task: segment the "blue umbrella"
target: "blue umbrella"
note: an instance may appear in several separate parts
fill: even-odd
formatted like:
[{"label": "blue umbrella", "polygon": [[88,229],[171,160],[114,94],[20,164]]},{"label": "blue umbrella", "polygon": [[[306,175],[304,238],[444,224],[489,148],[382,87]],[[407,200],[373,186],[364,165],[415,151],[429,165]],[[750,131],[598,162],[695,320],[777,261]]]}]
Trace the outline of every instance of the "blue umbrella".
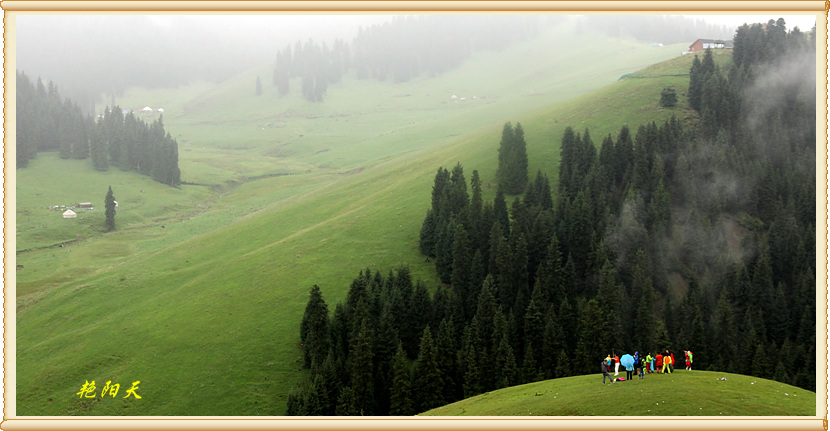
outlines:
[{"label": "blue umbrella", "polygon": [[629,354],[624,354],[620,359],[620,363],[629,371],[633,370],[634,358]]}]

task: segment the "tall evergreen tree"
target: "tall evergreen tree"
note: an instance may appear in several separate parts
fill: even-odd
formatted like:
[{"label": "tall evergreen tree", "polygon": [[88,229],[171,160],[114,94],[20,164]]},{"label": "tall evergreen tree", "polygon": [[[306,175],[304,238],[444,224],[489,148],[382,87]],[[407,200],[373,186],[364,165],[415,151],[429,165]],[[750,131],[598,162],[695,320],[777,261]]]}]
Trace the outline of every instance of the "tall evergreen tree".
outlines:
[{"label": "tall evergreen tree", "polygon": [[460,224],[456,228],[455,237],[453,243],[453,251],[451,281],[453,291],[462,308],[471,300],[470,295],[470,274],[472,260],[467,232]]},{"label": "tall evergreen tree", "polygon": [[105,197],[105,222],[106,230],[111,231],[115,229],[116,202],[113,193],[111,186],[109,186],[108,191]]},{"label": "tall evergreen tree", "polygon": [[697,55],[694,56],[690,72],[689,88],[687,93],[688,97],[689,105],[696,110],[700,110],[704,76],[701,67],[701,62]]},{"label": "tall evergreen tree", "polygon": [[[715,369],[730,372],[736,372],[737,343],[736,324],[733,314],[733,309],[724,291],[720,296],[713,320],[714,324],[714,335],[712,339],[712,350],[717,353],[713,365]],[[697,349],[690,345],[687,349]]]},{"label": "tall evergreen tree", "polygon": [[357,332],[355,338],[349,357],[351,376],[351,387],[355,404],[360,410],[362,415],[375,415],[374,381],[373,372],[373,355],[372,348],[374,341],[374,335],[369,326],[369,317],[363,319]]},{"label": "tall evergreen tree", "polygon": [[437,351],[429,327],[425,327],[422,337],[418,357],[414,365],[413,376],[413,389],[414,401],[416,405],[416,411],[423,412],[443,404],[444,402],[443,395],[444,381],[441,375],[437,355]]},{"label": "tall evergreen tree", "polygon": [[452,280],[453,260],[454,242],[457,230],[464,230],[462,226],[457,225],[454,218],[451,218],[441,225],[442,229],[438,234],[435,249],[435,266],[440,278],[443,283],[450,283]]},{"label": "tall evergreen tree", "polygon": [[468,228],[468,232],[472,237],[471,241],[474,245],[474,250],[477,243],[477,233],[486,228],[482,224],[483,201],[482,194],[481,181],[477,170],[474,170],[471,178],[471,188],[472,194],[470,204]]},{"label": "tall evergreen tree", "polygon": [[523,192],[528,182],[528,176],[527,171],[528,163],[526,145],[524,134],[521,124],[517,123],[515,129],[509,122],[504,125],[502,137],[499,147],[497,177],[500,188],[507,194],[517,194]]},{"label": "tall evergreen tree", "polygon": [[497,191],[493,204],[493,211],[495,220],[499,223],[501,232],[503,235],[508,236],[510,232],[510,223],[508,210],[503,190],[500,187]]},{"label": "tall evergreen tree", "polygon": [[413,408],[411,396],[411,372],[408,365],[408,360],[401,344],[399,344],[393,360],[392,369],[392,387],[390,391],[390,415],[403,416],[413,415],[415,412]]},{"label": "tall evergreen tree", "polygon": [[99,122],[92,135],[90,142],[90,155],[93,166],[96,170],[104,171],[109,167],[107,145],[104,134],[103,127]]},{"label": "tall evergreen tree", "polygon": [[476,349],[475,344],[472,340],[475,337],[471,334],[468,334],[465,346],[465,351],[464,355],[465,359],[465,367],[463,389],[464,397],[467,398],[480,394],[483,390],[481,378],[481,370],[479,364],[478,350]]},{"label": "tall evergreen tree", "polygon": [[319,287],[315,284],[311,288],[309,300],[307,304],[301,324],[300,336],[303,344],[304,364],[307,369],[313,365],[319,365],[326,357],[330,348],[329,317],[328,307],[323,298]]}]

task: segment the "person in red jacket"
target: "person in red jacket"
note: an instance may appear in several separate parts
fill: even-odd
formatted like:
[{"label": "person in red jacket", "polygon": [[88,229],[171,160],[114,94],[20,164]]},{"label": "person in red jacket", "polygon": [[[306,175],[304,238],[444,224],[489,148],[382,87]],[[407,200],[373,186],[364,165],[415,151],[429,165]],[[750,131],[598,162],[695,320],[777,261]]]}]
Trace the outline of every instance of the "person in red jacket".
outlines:
[{"label": "person in red jacket", "polygon": [[660,374],[663,366],[663,355],[658,353],[655,357],[655,368],[658,374]]},{"label": "person in red jacket", "polygon": [[615,372],[614,376],[617,376],[619,373],[619,367],[620,365],[619,356],[615,354],[614,356],[615,368]]}]

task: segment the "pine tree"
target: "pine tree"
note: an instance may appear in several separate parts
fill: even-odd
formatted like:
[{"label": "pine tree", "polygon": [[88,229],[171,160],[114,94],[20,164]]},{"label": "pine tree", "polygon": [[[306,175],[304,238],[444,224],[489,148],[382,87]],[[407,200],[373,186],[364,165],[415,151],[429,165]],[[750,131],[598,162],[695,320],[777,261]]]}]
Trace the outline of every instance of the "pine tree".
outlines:
[{"label": "pine tree", "polygon": [[543,353],[544,349],[543,345],[544,341],[546,325],[544,310],[548,308],[542,296],[538,283],[534,290],[524,316],[524,322],[523,326],[524,332],[524,341],[526,346],[533,347],[535,352]]},{"label": "pine tree", "polygon": [[457,299],[462,305],[467,303],[469,299],[471,259],[469,241],[466,228],[457,224],[453,243],[452,266],[450,281],[452,285],[453,290]]},{"label": "pine tree", "polygon": [[442,283],[449,284],[452,279],[453,257],[453,246],[456,233],[458,229],[454,218],[450,218],[447,222],[439,225],[441,229],[438,233],[435,248],[435,266]]},{"label": "pine tree", "polygon": [[511,194],[518,194],[524,191],[528,181],[528,159],[525,139],[523,129],[520,123],[517,123],[513,133],[514,142],[512,149],[512,170],[508,187],[506,191]]},{"label": "pine tree", "polygon": [[527,244],[524,235],[516,229],[511,234],[509,250],[510,249],[509,273],[512,281],[512,285],[506,297],[509,302],[505,305],[514,307],[515,311],[515,316],[521,321],[524,316],[524,311],[530,299],[528,264],[528,257]]},{"label": "pine tree", "polygon": [[752,375],[757,377],[766,378],[772,378],[772,365],[763,344],[758,344],[753,355],[752,366]]},{"label": "pine tree", "polygon": [[509,215],[503,190],[499,188],[494,199],[493,206],[494,219],[499,223],[502,235],[508,236],[510,232],[510,228]]},{"label": "pine tree", "polygon": [[423,412],[443,404],[444,402],[442,395],[444,382],[441,375],[439,367],[436,348],[429,327],[425,327],[422,337],[418,357],[414,365],[413,380],[414,389],[413,393],[416,406],[416,411]]},{"label": "pine tree", "polygon": [[94,130],[92,138],[90,142],[90,154],[93,166],[96,170],[105,171],[108,167],[108,156],[107,145],[104,134],[103,127],[99,122]]},{"label": "pine tree", "polygon": [[[411,340],[413,344],[411,354],[413,358],[417,356],[417,349],[424,330],[429,324],[434,314],[431,299],[429,293],[425,284],[419,280],[412,290],[411,297],[408,303],[407,316],[406,322],[400,323],[409,330],[413,332]],[[407,349],[406,344],[403,348]]]},{"label": "pine tree", "polygon": [[514,133],[513,128],[510,122],[507,122],[503,127],[501,139],[498,150],[498,166],[496,176],[499,186],[504,189],[512,170],[512,158],[514,139]]},{"label": "pine tree", "polygon": [[337,404],[337,397],[339,389],[343,380],[340,374],[341,370],[335,357],[334,351],[330,348],[323,362],[315,374],[321,377],[320,388],[323,406],[322,415],[334,415]]},{"label": "pine tree", "polygon": [[677,97],[676,93],[674,89],[670,87],[666,87],[661,91],[660,106],[666,108],[670,107],[674,107],[677,103]]},{"label": "pine tree", "polygon": [[450,315],[440,321],[438,333],[435,343],[437,361],[439,370],[443,383],[442,398],[445,403],[451,402],[459,399],[462,394],[462,387],[457,365],[458,347],[455,341],[456,337],[453,322]]},{"label": "pine tree", "polygon": [[425,255],[432,257],[435,257],[435,248],[438,226],[438,218],[436,213],[431,208],[427,210],[427,214],[423,222],[420,234],[419,244],[420,252]]},{"label": "pine tree", "polygon": [[577,186],[571,182],[574,178],[573,171],[575,167],[576,147],[576,137],[572,128],[568,126],[563,133],[563,136],[560,143],[560,158],[559,181],[559,187],[560,203],[565,204],[570,203],[577,191]]},{"label": "pine tree", "polygon": [[713,320],[714,328],[714,335],[712,339],[712,350],[718,354],[714,359],[714,369],[729,372],[736,372],[736,368],[735,359],[737,355],[736,342],[737,344],[737,337],[735,329],[735,321],[733,315],[733,308],[724,291],[720,296]]},{"label": "pine tree", "polygon": [[105,224],[107,232],[114,230],[115,228],[116,203],[111,186],[110,185],[108,191],[105,197]]},{"label": "pine tree", "polygon": [[286,407],[285,416],[305,416],[307,413],[305,407],[305,396],[304,391],[296,388],[290,391],[287,396]]},{"label": "pine tree", "polygon": [[481,289],[484,280],[487,274],[487,265],[480,250],[476,250],[470,265],[469,285],[467,300],[463,305],[464,315],[463,322],[469,322],[475,310],[475,305]]},{"label": "pine tree", "polygon": [[311,379],[311,381],[305,393],[305,415],[312,416],[319,416],[324,414],[327,407],[326,402],[327,398],[326,389],[324,386],[323,376],[319,374],[315,374]]},{"label": "pine tree", "polygon": [[373,367],[373,357],[372,346],[374,342],[374,335],[367,322],[370,318],[364,318],[356,335],[351,350],[349,357],[351,376],[351,387],[354,399],[354,405],[360,408],[362,415],[373,415],[375,410]]},{"label": "pine tree", "polygon": [[523,130],[519,122],[514,129],[509,122],[504,125],[501,141],[498,152],[498,167],[496,176],[498,181],[499,186],[505,193],[513,195],[523,192],[527,184],[528,178],[527,170],[528,164],[526,145]]},{"label": "pine tree", "polygon": [[531,345],[527,344],[525,351],[523,363],[520,375],[520,382],[525,383],[529,383],[543,380],[543,375],[538,365]]},{"label": "pine tree", "polygon": [[321,364],[330,348],[329,341],[330,337],[329,328],[329,314],[327,305],[322,296],[319,286],[313,285],[310,292],[310,297],[305,310],[301,325],[300,336],[303,344],[304,360],[304,364],[306,368]]},{"label": "pine tree", "polygon": [[362,407],[358,405],[355,397],[355,393],[351,387],[347,386],[342,388],[339,395],[335,412],[336,416],[357,416],[362,415],[365,413]]},{"label": "pine tree", "polygon": [[648,263],[646,252],[640,250],[635,257],[635,265],[632,283],[632,292],[637,301],[635,308],[634,306],[633,343],[636,346],[655,346],[654,331],[654,323],[656,320],[653,310],[655,296],[651,276],[651,269]]},{"label": "pine tree", "polygon": [[609,345],[607,339],[603,322],[608,318],[607,310],[602,310],[596,299],[592,299],[586,303],[584,310],[580,313],[579,328],[579,334],[576,352],[576,358],[578,362],[575,364],[575,373],[580,374],[592,372],[596,367],[592,366],[595,361],[593,359],[600,357],[610,349],[614,348],[613,344]]},{"label": "pine tree", "polygon": [[[470,341],[469,340],[465,348],[466,351],[465,356],[465,370],[463,387],[464,397],[468,398],[479,394],[483,391],[481,379],[481,371],[479,365],[479,361],[475,344]],[[471,341],[472,336],[468,337]]]},{"label": "pine tree", "polygon": [[571,366],[570,360],[564,349],[560,349],[555,363],[555,367],[554,374],[557,378],[564,377],[568,377],[572,375]]},{"label": "pine tree", "polygon": [[504,331],[498,341],[493,357],[495,370],[494,376],[495,380],[495,385],[494,389],[498,389],[515,385],[518,374],[516,362],[512,347],[510,345],[506,331]]},{"label": "pine tree", "polygon": [[457,221],[461,224],[466,224],[469,219],[469,196],[467,192],[467,187],[462,165],[458,162],[451,172],[449,194],[448,194],[450,213],[456,217]]},{"label": "pine tree", "polygon": [[396,353],[394,357],[391,371],[392,375],[392,386],[390,390],[390,409],[389,414],[399,416],[409,416],[415,413],[413,408],[411,396],[411,373],[408,364],[408,360],[401,344],[399,344]]},{"label": "pine tree", "polygon": [[535,283],[539,288],[543,299],[550,304],[560,304],[568,293],[564,281],[564,273],[562,253],[559,247],[558,237],[554,233],[548,245],[547,250],[544,254],[544,258],[538,266],[536,276]]},{"label": "pine tree", "polygon": [[[472,173],[471,182],[471,188],[472,194],[470,202],[469,221],[467,225],[470,235],[474,236],[483,229],[481,217],[482,217],[483,205],[482,191],[481,182],[478,171],[474,170]],[[477,237],[473,237],[472,241],[475,250]]]},{"label": "pine tree", "polygon": [[759,335],[755,327],[761,325],[756,322],[755,314],[751,310],[747,310],[744,320],[747,329],[744,332],[739,357],[738,370],[740,374],[753,375],[757,375],[753,369],[753,364],[756,354],[756,350],[762,343],[764,337]]},{"label": "pine tree", "polygon": [[604,317],[592,323],[598,326],[601,330],[599,338],[602,346],[606,349],[622,349],[626,347],[619,344],[623,339],[622,317],[624,314],[624,305],[625,295],[622,287],[616,278],[616,270],[610,262],[606,260],[599,274],[599,290],[597,296],[597,304]]}]

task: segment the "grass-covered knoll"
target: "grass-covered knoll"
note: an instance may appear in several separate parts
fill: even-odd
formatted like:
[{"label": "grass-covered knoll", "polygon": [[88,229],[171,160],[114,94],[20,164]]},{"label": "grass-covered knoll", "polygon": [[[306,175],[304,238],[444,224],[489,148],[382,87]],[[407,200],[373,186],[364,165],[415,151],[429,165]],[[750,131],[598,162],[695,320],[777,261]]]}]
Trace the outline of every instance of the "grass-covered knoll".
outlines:
[{"label": "grass-covered knoll", "polygon": [[816,393],[778,382],[742,375],[716,372],[676,370],[673,374],[648,374],[644,379],[603,384],[601,374],[556,379],[507,388],[477,396],[425,412],[424,416],[816,416]]},{"label": "grass-covered knoll", "polygon": [[[422,77],[402,85],[350,80],[331,87],[325,103],[312,104],[295,95],[280,99],[268,91],[258,99],[253,92],[255,75],[269,76],[270,65],[209,89],[202,84],[169,92],[135,93],[115,102],[126,108],[165,107],[165,127],[179,140],[182,180],[199,184],[173,189],[113,167],[103,174],[79,167],[71,182],[57,172],[58,159],[42,154],[18,175],[18,221],[27,210],[33,224],[17,238],[22,247],[39,249],[17,255],[18,279],[16,415],[275,415],[284,412],[286,395],[304,376],[299,360],[299,324],[311,284],[319,284],[330,305],[341,301],[358,270],[368,267],[386,272],[400,264],[409,264],[415,277],[436,285],[433,267],[418,253],[417,240],[436,168],[461,162],[468,170],[480,169],[485,183],[492,183],[500,130],[505,121],[522,121],[528,136],[532,173],[541,167],[554,178],[561,127],[587,125],[605,134],[616,130],[629,113],[604,114],[605,104],[596,95],[553,106],[615,81],[621,75],[674,55],[675,50],[593,35],[576,44],[551,48],[560,28],[538,40],[472,58],[461,69],[433,78]],[[100,235],[104,219],[100,209],[75,221],[84,239],[64,248],[49,248],[78,234],[57,218],[47,238],[35,238],[37,217],[60,217],[40,207],[78,200],[102,201],[110,184],[119,203],[116,232]],[[75,395],[85,380],[97,380],[99,391],[108,379],[124,386],[140,380],[140,402],[117,399],[86,400]],[[642,119],[671,114],[670,110],[639,110]],[[585,124],[571,109],[591,113]],[[468,97],[466,103],[452,103],[451,94]]]}]

